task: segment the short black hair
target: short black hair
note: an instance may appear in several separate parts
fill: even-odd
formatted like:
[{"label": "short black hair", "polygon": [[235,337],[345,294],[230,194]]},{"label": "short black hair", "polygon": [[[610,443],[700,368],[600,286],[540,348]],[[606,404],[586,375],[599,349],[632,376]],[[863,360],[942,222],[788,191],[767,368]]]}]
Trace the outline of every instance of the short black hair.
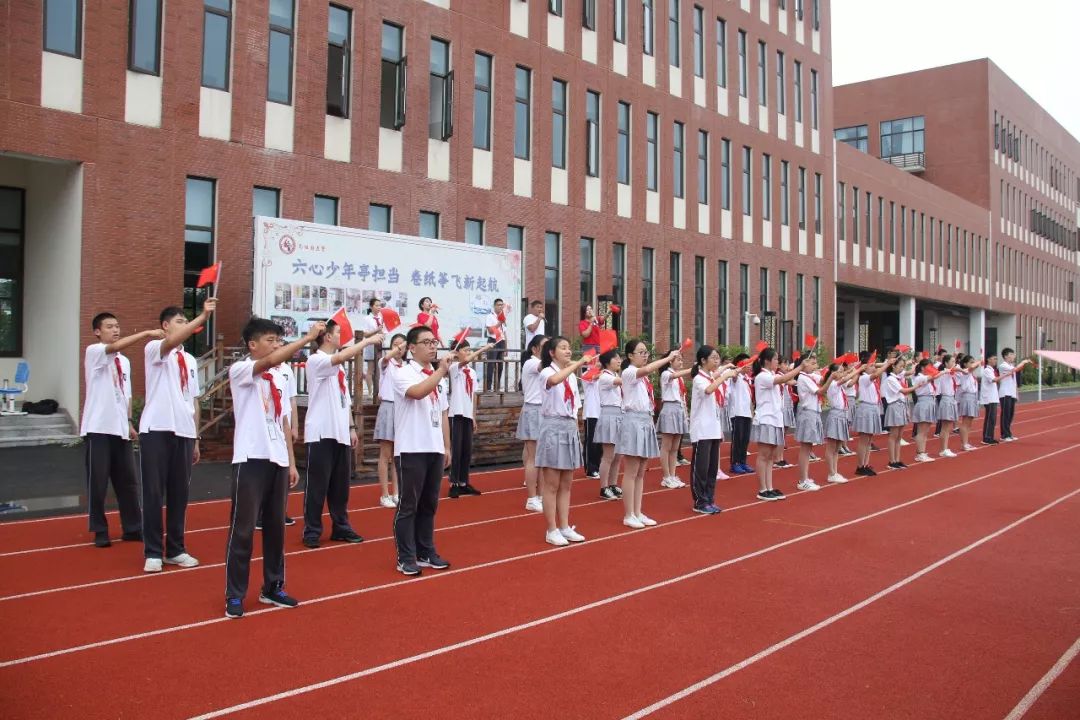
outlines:
[{"label": "short black hair", "polygon": [[426,332],[434,334],[430,327],[423,325],[418,325],[411,328],[406,336],[406,341],[407,345],[415,345],[421,333]]},{"label": "short black hair", "polygon": [[338,326],[338,323],[332,319],[326,321],[325,330],[316,337],[315,346],[317,348],[325,341],[326,337],[334,328]]},{"label": "short black hair", "polygon": [[159,325],[172,320],[175,316],[185,315],[185,311],[181,308],[177,306],[169,306],[164,308],[159,315]]},{"label": "short black hair", "polygon": [[496,298],[493,302],[493,306],[498,303],[500,302],[504,302],[502,298]]},{"label": "short black hair", "polygon": [[534,307],[538,305],[543,306],[544,305],[544,301],[540,299],[535,299],[530,302],[530,307]]},{"label": "short black hair", "polygon": [[375,302],[380,302],[382,298],[375,297],[371,297],[368,302],[369,314]]},{"label": "short black hair", "polygon": [[1015,350],[1014,349],[1010,347],[1006,347],[1001,350],[1001,356],[1004,356],[1010,354],[1015,354]]},{"label": "short black hair", "polygon": [[423,296],[419,301],[418,303],[418,307],[421,311],[423,309],[423,305],[425,300],[431,301],[431,298],[427,296]]},{"label": "short black hair", "polygon": [[99,330],[101,325],[105,320],[112,319],[117,319],[114,314],[107,312],[101,312],[94,316],[92,320],[92,330]]},{"label": "short black hair", "polygon": [[281,325],[268,319],[252,316],[242,330],[242,337],[245,345],[249,342],[257,340],[266,335],[273,334],[280,336],[284,336],[284,331]]}]

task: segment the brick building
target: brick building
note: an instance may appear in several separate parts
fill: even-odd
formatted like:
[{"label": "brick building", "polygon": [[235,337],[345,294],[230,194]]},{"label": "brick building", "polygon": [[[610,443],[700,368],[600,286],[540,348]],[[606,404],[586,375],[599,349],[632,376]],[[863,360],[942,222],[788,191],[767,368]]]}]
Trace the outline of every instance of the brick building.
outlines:
[{"label": "brick building", "polygon": [[[814,0],[311,0],[129,0],[43,0],[3,5],[0,87],[0,369],[5,377],[18,357],[32,362],[35,393],[79,407],[81,347],[92,339],[88,321],[97,310],[114,309],[128,330],[151,327],[164,304],[199,305],[193,273],[217,258],[229,267],[215,331],[233,342],[251,307],[251,216],[263,214],[523,249],[526,298],[546,298],[550,328],[572,331],[582,305],[610,292],[622,306],[627,329],[649,333],[661,348],[689,336],[700,342],[757,341],[757,320],[788,350],[807,332],[848,348],[868,318],[881,341],[929,342],[932,321],[940,339],[974,306],[1002,339],[1033,317],[1055,322],[1057,346],[1077,337],[1075,315],[1036,312],[1033,299],[995,281],[1002,268],[985,250],[1018,250],[1023,242],[990,225],[990,179],[983,195],[949,178],[945,153],[984,148],[987,177],[1011,171],[992,161],[990,124],[971,112],[971,142],[925,153],[927,182],[833,140],[833,128],[922,114],[932,149],[936,123],[957,122],[916,95],[904,109],[833,101],[828,3]],[[837,233],[837,188],[858,188],[908,213],[916,211],[968,234],[967,265],[939,272],[904,259],[857,252],[853,227]],[[1075,211],[1076,143],[1002,78],[991,83],[1011,124],[1060,145],[1061,203],[1050,213],[1073,238],[1072,250],[1055,258],[1062,283],[1075,277]],[[974,349],[984,327],[968,317],[964,338]],[[853,212],[848,197],[839,216]]]}]

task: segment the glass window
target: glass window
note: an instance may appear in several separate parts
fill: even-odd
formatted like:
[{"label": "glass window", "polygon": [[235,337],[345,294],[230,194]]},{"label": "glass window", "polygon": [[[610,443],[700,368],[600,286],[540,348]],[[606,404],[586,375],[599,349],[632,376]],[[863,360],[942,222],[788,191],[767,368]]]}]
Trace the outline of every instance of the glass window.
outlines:
[{"label": "glass window", "polygon": [[748,348],[749,342],[747,316],[749,311],[748,300],[749,266],[746,264],[740,264],[739,268],[740,272],[739,301],[739,306],[740,344]]},{"label": "glass window", "polygon": [[731,190],[730,186],[731,180],[731,141],[726,138],[722,138],[721,143],[721,164],[720,183],[721,207],[725,210],[730,210],[731,206]]},{"label": "glass window", "polygon": [[531,131],[531,70],[517,65],[515,72],[514,150],[516,159],[530,159]]},{"label": "glass window", "polygon": [[545,233],[545,248],[544,255],[545,277],[545,330],[550,337],[559,334],[559,319],[560,275],[560,234],[550,231]]},{"label": "glass window", "polygon": [[670,315],[669,332],[669,348],[680,348],[681,334],[681,253],[671,251],[669,269],[669,311]]},{"label": "glass window", "polygon": [[693,11],[693,60],[694,66],[693,70],[696,77],[704,77],[704,40],[703,36],[704,10],[698,6],[694,6]]},{"label": "glass window", "polygon": [[586,172],[588,176],[595,177],[600,176],[600,94],[589,89],[586,93]]},{"label": "glass window", "polygon": [[705,257],[695,256],[695,284],[694,307],[694,339],[699,346],[705,344]]},{"label": "glass window", "polygon": [[796,285],[795,290],[796,296],[795,337],[800,343],[804,337],[804,275],[800,273],[796,275]]},{"label": "glass window", "polygon": [[641,331],[644,336],[652,337],[653,331],[653,319],[654,315],[653,298],[654,262],[654,252],[652,248],[644,247],[642,251],[641,284],[641,297],[642,307],[641,314],[642,318]]},{"label": "glass window", "polygon": [[593,238],[581,237],[579,243],[579,299],[582,310],[585,306],[594,304],[595,297],[594,288],[594,243]]},{"label": "glass window", "polygon": [[45,0],[43,8],[44,36],[43,49],[46,51],[81,58],[82,0]]},{"label": "glass window", "polygon": [[329,196],[315,195],[314,200],[314,222],[327,225],[338,225],[338,213],[339,199],[335,197]]},{"label": "glass window", "polygon": [[420,237],[435,239],[439,238],[440,234],[440,217],[439,213],[423,210],[419,212],[419,222],[418,233]]},{"label": "glass window", "polygon": [[453,72],[450,68],[450,43],[442,39],[431,37],[429,68],[429,138],[445,141],[451,137],[453,132],[452,107],[453,101]]},{"label": "glass window", "polygon": [[[24,272],[25,233],[25,191],[20,188],[0,187],[0,357],[18,357],[22,355]],[[209,196],[212,202],[212,189]]]},{"label": "glass window", "polygon": [[846,228],[847,220],[845,212],[845,200],[846,188],[845,183],[839,182],[837,186],[837,211],[836,220],[838,228],[838,239],[842,241],[846,240]]},{"label": "glass window", "polygon": [[612,243],[612,293],[615,303],[625,310],[626,270],[626,248],[625,244],[619,243]]},{"label": "glass window", "polygon": [[872,194],[868,190],[865,194],[864,213],[864,235],[866,247],[870,247],[872,242],[871,235],[871,212]]},{"label": "glass window", "polygon": [[792,62],[794,75],[793,82],[793,89],[795,108],[795,121],[801,123],[803,119],[802,74],[802,63],[796,60]]},{"label": "glass window", "polygon": [[820,316],[821,294],[821,278],[817,276],[813,276],[813,283],[812,321],[812,332],[815,337],[820,336]]},{"label": "glass window", "polygon": [[852,199],[852,240],[854,245],[859,244],[859,225],[860,221],[859,204],[859,200],[860,194],[857,186],[853,186]]},{"label": "glass window", "polygon": [[822,175],[819,173],[815,173],[814,180],[814,204],[815,208],[814,215],[814,225],[815,233],[821,234],[822,230],[823,210],[823,196]]},{"label": "glass window", "polygon": [[595,31],[596,27],[596,0],[582,0],[582,21],[583,29],[591,30]]},{"label": "glass window", "polygon": [[567,124],[566,120],[567,110],[567,85],[565,81],[554,79],[552,83],[552,167],[566,169],[566,160]]},{"label": "glass window", "polygon": [[[185,195],[184,291],[183,307],[189,320],[201,313],[202,303],[209,295],[210,287],[196,288],[200,272],[214,263],[215,256],[216,180],[189,176],[186,180]],[[185,343],[185,348],[188,352],[202,354],[207,348],[207,338],[214,338],[212,321],[207,333],[198,333]]]},{"label": "glass window", "polygon": [[668,44],[670,65],[676,67],[680,67],[680,21],[679,17],[680,5],[680,0],[669,0]]},{"label": "glass window", "polygon": [[812,129],[819,129],[819,99],[818,76],[817,70],[810,70],[811,82],[811,123]]},{"label": "glass window", "polygon": [[884,250],[884,199],[879,195],[877,205],[877,250]]},{"label": "glass window", "polygon": [[787,271],[780,270],[778,274],[778,309],[779,321],[784,322],[787,318]]},{"label": "glass window", "polygon": [[399,131],[406,123],[406,59],[404,55],[404,28],[391,23],[383,22],[381,37],[381,78],[380,101],[380,127]]},{"label": "glass window", "polygon": [[763,107],[767,107],[767,46],[765,42],[759,40],[758,45],[758,102]]},{"label": "glass window", "polygon": [[643,30],[643,54],[650,56],[654,55],[654,34],[655,30],[654,11],[654,0],[643,0],[642,4]]},{"label": "glass window", "polygon": [[697,176],[698,196],[698,202],[702,204],[708,204],[709,200],[709,160],[708,133],[703,130],[698,130],[698,172]]},{"label": "glass window", "polygon": [[472,245],[484,245],[484,221],[479,219],[466,218],[465,225],[465,243]]},{"label": "glass window", "polygon": [[617,181],[622,184],[630,184],[630,122],[631,109],[628,103],[620,101],[618,105],[617,163]]},{"label": "glass window", "polygon": [[771,190],[771,156],[767,154],[762,154],[762,218],[765,220],[771,220],[772,195]]},{"label": "glass window", "polygon": [[923,115],[895,120],[880,122],[881,158],[888,158],[907,154],[924,152],[924,145],[925,119]]},{"label": "glass window", "polygon": [[780,218],[782,226],[788,226],[790,222],[790,201],[789,178],[789,162],[782,159],[780,167]]},{"label": "glass window", "polygon": [[724,260],[720,260],[718,264],[718,335],[717,342],[722,345],[727,344],[728,338],[727,322],[729,301],[728,294],[728,262]]},{"label": "glass window", "polygon": [[752,149],[744,145],[742,155],[742,210],[743,214],[748,216],[752,214],[752,191],[751,178],[752,170],[751,166],[752,160]]},{"label": "glass window", "polygon": [[646,129],[647,137],[647,190],[657,191],[658,187],[658,117],[656,113],[647,112],[647,125]]},{"label": "glass window", "polygon": [[369,229],[388,233],[392,231],[392,209],[389,205],[375,204],[369,204]]},{"label": "glass window", "polygon": [[746,32],[740,29],[738,33],[739,85],[738,89],[740,97],[748,97],[747,42],[747,36]]},{"label": "glass window", "polygon": [[798,225],[799,229],[806,229],[806,169],[802,167],[798,167]]},{"label": "glass window", "polygon": [[684,190],[685,178],[684,155],[685,129],[683,123],[675,122],[673,126],[673,189],[674,197],[679,198],[683,198],[685,194]]},{"label": "glass window", "polygon": [[759,313],[763,316],[765,312],[769,309],[768,294],[769,296],[769,270],[765,267],[761,267],[759,271]]},{"label": "glass window", "polygon": [[[275,188],[263,187],[253,187],[252,201],[253,209],[253,216],[274,217],[280,217],[280,190]],[[201,202],[199,207],[203,207]]]},{"label": "glass window", "polygon": [[129,70],[155,75],[160,75],[161,21],[161,0],[131,0],[129,23]]},{"label": "glass window", "polygon": [[838,128],[834,130],[834,136],[836,140],[844,142],[857,149],[863,152],[868,152],[868,125],[859,125],[842,128]]},{"label": "glass window", "polygon": [[726,22],[725,20],[717,17],[715,26],[716,28],[716,83],[721,87],[727,87]]},{"label": "glass window", "polygon": [[777,112],[782,115],[786,114],[786,80],[785,57],[783,51],[778,51],[776,61],[776,86]]},{"label": "glass window", "polygon": [[285,104],[292,104],[292,78],[294,9],[293,0],[271,0],[268,57],[268,80],[267,97],[269,101]]},{"label": "glass window", "polygon": [[201,81],[202,86],[224,90],[229,90],[230,43],[231,37],[231,0],[207,0],[204,5],[203,26],[202,76]]},{"label": "glass window", "polygon": [[348,118],[351,75],[351,11],[331,4],[328,15],[328,55],[326,97],[328,115]]},{"label": "glass window", "polygon": [[[626,43],[627,24],[626,11],[626,0],[614,0],[614,20],[613,24],[614,38],[615,42]],[[595,2],[592,3],[594,7],[593,11],[595,15]],[[595,24],[589,28],[595,30]]]},{"label": "glass window", "polygon": [[477,52],[474,56],[474,93],[473,116],[473,147],[485,150],[491,150],[491,91],[492,57],[483,53]]}]

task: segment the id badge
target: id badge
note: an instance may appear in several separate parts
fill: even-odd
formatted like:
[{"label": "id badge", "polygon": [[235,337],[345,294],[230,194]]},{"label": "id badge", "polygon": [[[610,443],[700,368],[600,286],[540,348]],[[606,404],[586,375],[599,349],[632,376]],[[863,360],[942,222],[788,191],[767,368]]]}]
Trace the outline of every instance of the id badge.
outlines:
[{"label": "id badge", "polygon": [[268,436],[272,440],[277,440],[280,436],[280,429],[275,419],[266,419]]},{"label": "id badge", "polygon": [[439,428],[441,425],[441,413],[438,409],[433,407],[430,411],[431,424],[433,428]]}]

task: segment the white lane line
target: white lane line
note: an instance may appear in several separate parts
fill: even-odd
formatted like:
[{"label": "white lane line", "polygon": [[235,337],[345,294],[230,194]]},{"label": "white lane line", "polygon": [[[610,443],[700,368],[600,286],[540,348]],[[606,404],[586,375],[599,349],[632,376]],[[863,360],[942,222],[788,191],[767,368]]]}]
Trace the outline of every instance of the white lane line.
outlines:
[{"label": "white lane line", "polygon": [[1028,692],[1005,718],[1005,720],[1020,720],[1066,668],[1080,653],[1080,638],[1078,638],[1050,669]]},{"label": "white lane line", "polygon": [[[1017,465],[869,514],[803,535],[688,573],[531,621],[377,666],[292,689],[193,717],[189,720],[207,720],[323,689],[429,659],[554,622],[707,574],[749,559],[755,558],[918,503],[938,495],[1021,466]],[[1034,512],[942,559],[854,606],[724,671],[631,716],[627,719],[643,717],[732,673],[854,612],[952,560],[1080,493],[1078,488]],[[1079,443],[1052,454],[1080,448]]]}]

